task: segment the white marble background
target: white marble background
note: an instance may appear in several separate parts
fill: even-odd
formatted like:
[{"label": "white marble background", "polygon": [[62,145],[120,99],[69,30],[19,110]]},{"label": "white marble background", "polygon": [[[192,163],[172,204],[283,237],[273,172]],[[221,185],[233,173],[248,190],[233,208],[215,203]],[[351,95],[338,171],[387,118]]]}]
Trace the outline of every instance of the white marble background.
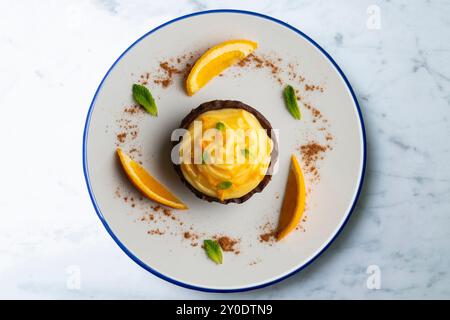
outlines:
[{"label": "white marble background", "polygon": [[[0,135],[2,150],[0,164],[0,298],[313,298],[450,298],[450,41],[450,3],[445,1],[383,1],[379,0],[321,1],[314,0],[264,1],[167,1],[88,0],[72,1],[24,1],[0,0]],[[367,128],[369,151],[368,171],[362,197],[356,211],[342,234],[326,253],[304,271],[276,286],[240,294],[208,294],[184,289],[165,282],[141,269],[122,252],[102,227],[90,202],[83,177],[81,160],[82,132],[87,109],[97,86],[109,67],[125,48],[145,32],[165,21],[191,12],[222,7],[237,8],[257,11],[282,19],[306,32],[327,50],[346,72],[360,100]],[[381,290],[369,290],[366,285],[368,265],[378,265],[381,271]],[[367,9],[374,4],[380,9],[381,27],[373,29]],[[70,273],[80,271],[81,286],[79,290],[67,284]]]}]

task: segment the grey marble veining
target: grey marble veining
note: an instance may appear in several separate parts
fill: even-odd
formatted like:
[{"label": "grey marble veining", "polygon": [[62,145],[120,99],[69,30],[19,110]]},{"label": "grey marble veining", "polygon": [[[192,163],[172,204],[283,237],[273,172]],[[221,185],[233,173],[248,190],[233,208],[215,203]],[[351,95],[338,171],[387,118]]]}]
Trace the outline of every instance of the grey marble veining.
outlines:
[{"label": "grey marble veining", "polygon": [[[69,1],[0,1],[0,104],[2,112],[0,131],[2,138],[2,178],[0,202],[0,298],[342,298],[450,298],[450,89],[450,3],[443,1],[314,1],[310,0],[270,1],[199,1],[129,1],[117,0]],[[86,191],[81,164],[81,139],[86,112],[97,85],[115,58],[139,36],[166,20],[195,11],[219,8],[224,6],[261,12],[283,20],[297,27],[312,37],[332,55],[347,75],[358,96],[366,124],[368,143],[368,163],[366,180],[360,201],[348,225],[330,249],[305,270],[285,281],[272,287],[239,294],[208,294],[179,288],[152,276],[132,262],[116,245],[103,228],[95,214]],[[381,270],[381,289],[368,290],[366,269],[372,264]],[[81,289],[71,289],[67,281],[73,271],[81,274]],[[374,11],[379,10],[379,26],[370,22]]]}]

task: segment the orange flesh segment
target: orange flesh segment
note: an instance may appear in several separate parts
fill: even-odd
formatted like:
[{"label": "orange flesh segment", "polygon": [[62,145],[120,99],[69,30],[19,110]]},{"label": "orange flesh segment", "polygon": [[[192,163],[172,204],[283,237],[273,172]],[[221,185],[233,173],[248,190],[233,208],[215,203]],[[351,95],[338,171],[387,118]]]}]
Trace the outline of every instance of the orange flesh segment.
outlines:
[{"label": "orange flesh segment", "polygon": [[177,209],[187,209],[188,207],[175,196],[165,187],[145,170],[140,164],[133,160],[118,147],[117,152],[123,168],[131,182],[147,197],[152,200],[161,204]]},{"label": "orange flesh segment", "polygon": [[276,234],[277,240],[280,240],[287,236],[290,232],[296,228],[304,212],[306,195],[305,187],[303,175],[298,161],[296,157],[292,154],[290,168],[280,215]]},{"label": "orange flesh segment", "polygon": [[196,62],[190,72],[186,81],[186,92],[191,96],[199,90],[212,79],[221,73],[227,68],[243,59],[257,48],[257,43],[247,40],[230,40],[215,46],[205,52]]},{"label": "orange flesh segment", "polygon": [[207,68],[203,68],[198,72],[197,79],[197,85],[201,88],[208,82],[213,78],[218,75],[224,70],[234,64],[238,62],[245,57],[241,52],[237,51],[233,51],[224,54],[210,61]]}]

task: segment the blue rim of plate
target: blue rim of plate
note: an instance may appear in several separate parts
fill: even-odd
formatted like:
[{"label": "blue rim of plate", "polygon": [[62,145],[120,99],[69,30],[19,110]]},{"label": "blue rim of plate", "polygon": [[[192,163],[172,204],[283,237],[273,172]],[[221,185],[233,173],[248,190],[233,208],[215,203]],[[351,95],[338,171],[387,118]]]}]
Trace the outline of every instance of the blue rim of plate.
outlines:
[{"label": "blue rim of plate", "polygon": [[[306,268],[324,252],[327,250],[344,228],[354,210],[362,189],[366,167],[367,152],[365,127],[360,107],[353,89],[344,73],[330,55],[318,44],[303,32],[292,26],[276,18],[255,12],[235,9],[217,9],[197,12],[181,16],[171,20],[151,30],[139,38],[124,51],[111,66],[105,75],[97,88],[89,108],[85,124],[83,136],[83,146],[82,150],[83,156],[83,170],[89,194],[96,212],[103,225],[109,234],[117,244],[133,261],[146,270],[164,280],[182,287],[205,292],[222,293],[242,292],[266,287],[280,282]],[[295,32],[308,41],[324,54],[337,70],[343,79],[353,98],[358,114],[360,122],[363,140],[363,163],[358,187],[356,195],[352,205],[343,223],[331,240],[327,243],[325,247],[308,261],[293,271],[276,279],[258,285],[240,288],[228,289],[219,289],[209,288],[192,285],[170,278],[159,272],[153,269],[138,258],[118,239],[109,226],[102,214],[96,202],[91,186],[88,172],[86,147],[91,115],[97,96],[104,82],[115,66],[130,49],[147,36],[162,28],[175,22],[199,15],[213,14],[216,13],[234,13],[255,16],[277,23]]]}]

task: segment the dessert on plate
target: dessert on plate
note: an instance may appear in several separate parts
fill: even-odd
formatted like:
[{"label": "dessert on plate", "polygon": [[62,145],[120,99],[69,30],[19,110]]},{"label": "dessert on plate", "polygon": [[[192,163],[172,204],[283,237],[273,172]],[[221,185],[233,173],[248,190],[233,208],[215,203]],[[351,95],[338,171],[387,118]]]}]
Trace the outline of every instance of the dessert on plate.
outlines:
[{"label": "dessert on plate", "polygon": [[182,121],[180,128],[187,130],[180,140],[172,143],[178,147],[175,152],[179,155],[178,161],[174,161],[174,167],[184,184],[201,199],[223,203],[241,203],[249,199],[254,193],[261,192],[270,181],[278,153],[276,137],[268,120],[255,109],[239,101],[221,100],[217,100],[204,103],[190,112]]}]

